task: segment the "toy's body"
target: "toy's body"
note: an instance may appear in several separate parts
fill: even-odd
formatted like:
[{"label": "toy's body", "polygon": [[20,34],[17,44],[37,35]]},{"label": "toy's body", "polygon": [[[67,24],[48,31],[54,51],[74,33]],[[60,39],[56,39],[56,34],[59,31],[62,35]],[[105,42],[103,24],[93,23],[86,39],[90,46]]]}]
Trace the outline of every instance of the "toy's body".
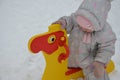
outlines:
[{"label": "toy's body", "polygon": [[[68,63],[69,50],[68,47],[68,40],[67,35],[65,31],[66,30],[61,29],[59,24],[54,24],[49,27],[49,31],[43,34],[37,35],[32,37],[29,42],[29,48],[32,53],[38,53],[39,51],[43,51],[44,56],[46,61],[46,67],[43,75],[42,80],[70,80],[72,78],[76,79],[80,77],[83,77],[82,69],[78,68],[80,69],[68,69],[67,65]],[[108,73],[114,70],[114,64],[111,60],[110,63],[107,65],[106,69]]]}]

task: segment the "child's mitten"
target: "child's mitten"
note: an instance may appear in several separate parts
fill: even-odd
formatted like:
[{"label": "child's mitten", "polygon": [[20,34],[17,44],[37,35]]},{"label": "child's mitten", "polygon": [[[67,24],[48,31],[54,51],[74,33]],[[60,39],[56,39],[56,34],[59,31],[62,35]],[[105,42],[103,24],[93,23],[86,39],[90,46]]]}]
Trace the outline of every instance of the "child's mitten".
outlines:
[{"label": "child's mitten", "polygon": [[93,61],[93,65],[94,69],[93,71],[96,78],[99,78],[103,76],[104,74],[105,68],[104,67],[105,65],[103,63],[95,61],[94,63]]}]

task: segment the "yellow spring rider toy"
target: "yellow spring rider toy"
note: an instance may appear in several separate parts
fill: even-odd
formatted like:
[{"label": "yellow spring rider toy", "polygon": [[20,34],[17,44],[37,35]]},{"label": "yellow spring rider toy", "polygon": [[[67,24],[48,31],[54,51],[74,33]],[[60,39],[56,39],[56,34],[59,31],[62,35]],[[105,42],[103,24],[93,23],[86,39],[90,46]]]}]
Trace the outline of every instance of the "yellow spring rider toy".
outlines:
[{"label": "yellow spring rider toy", "polygon": [[[61,25],[57,24],[52,24],[54,25],[50,25],[49,28],[48,32],[41,34],[36,35],[32,37],[29,41],[28,46],[30,51],[35,54],[41,51],[42,51],[43,54],[45,58],[46,63],[46,67],[44,71],[44,73],[42,77],[42,80],[70,80],[72,79],[77,80],[77,78],[84,77],[83,73],[81,68],[71,68],[71,69],[67,67],[68,61],[69,51],[68,44],[68,40],[67,35],[65,30],[61,29]],[[106,67],[106,71],[109,73],[113,71],[114,69],[114,65],[113,61],[110,61]]]}]

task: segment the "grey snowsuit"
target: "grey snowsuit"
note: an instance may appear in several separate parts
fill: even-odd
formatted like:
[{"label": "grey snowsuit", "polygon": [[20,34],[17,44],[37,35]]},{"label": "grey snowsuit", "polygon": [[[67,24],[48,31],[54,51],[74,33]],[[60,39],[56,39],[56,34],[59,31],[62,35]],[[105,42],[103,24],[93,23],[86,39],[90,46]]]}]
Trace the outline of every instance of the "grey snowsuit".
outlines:
[{"label": "grey snowsuit", "polygon": [[[69,60],[68,66],[71,67],[79,67],[83,68],[84,73],[86,77],[86,80],[109,80],[107,73],[105,71],[105,75],[104,78],[100,79],[96,79],[93,74],[91,70],[91,68],[86,69],[87,66],[91,65],[92,62],[97,61],[101,62],[102,63],[107,64],[110,60],[113,55],[114,55],[115,51],[115,44],[116,38],[115,34],[112,30],[111,26],[108,23],[106,19],[107,19],[108,13],[111,7],[111,1],[113,0],[84,0],[80,6],[77,11],[69,16],[65,16],[59,19],[63,19],[65,20],[67,24],[65,28],[68,34],[70,34],[69,37],[69,41],[70,55],[68,60]],[[76,22],[76,17],[79,15],[85,16],[88,20],[90,20],[93,25],[95,28],[93,32],[91,33],[92,37],[91,42],[89,43],[84,43],[82,40],[83,36],[85,32],[80,29],[80,25]]]}]

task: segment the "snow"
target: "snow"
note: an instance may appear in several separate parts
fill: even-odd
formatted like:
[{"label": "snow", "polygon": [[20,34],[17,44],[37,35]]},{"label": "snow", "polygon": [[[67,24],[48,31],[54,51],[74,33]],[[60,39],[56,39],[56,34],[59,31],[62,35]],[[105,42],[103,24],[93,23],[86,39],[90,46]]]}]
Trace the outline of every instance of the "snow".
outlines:
[{"label": "snow", "polygon": [[[28,41],[31,37],[32,36],[36,34],[45,32],[49,29],[47,29],[50,24],[62,16],[67,15],[69,15],[77,9],[80,4],[82,0],[36,0],[0,0],[0,80],[41,80],[42,75],[44,70],[45,64],[44,58],[42,54],[41,53],[36,55],[30,53],[28,49]],[[116,68],[110,75],[111,80],[116,80],[119,78],[120,74],[120,52],[119,54],[120,46],[120,26],[119,28],[120,22],[120,0],[117,0],[113,1],[111,10],[109,14],[108,21],[117,35],[116,50],[115,54],[112,59],[114,60],[116,67]]]}]

